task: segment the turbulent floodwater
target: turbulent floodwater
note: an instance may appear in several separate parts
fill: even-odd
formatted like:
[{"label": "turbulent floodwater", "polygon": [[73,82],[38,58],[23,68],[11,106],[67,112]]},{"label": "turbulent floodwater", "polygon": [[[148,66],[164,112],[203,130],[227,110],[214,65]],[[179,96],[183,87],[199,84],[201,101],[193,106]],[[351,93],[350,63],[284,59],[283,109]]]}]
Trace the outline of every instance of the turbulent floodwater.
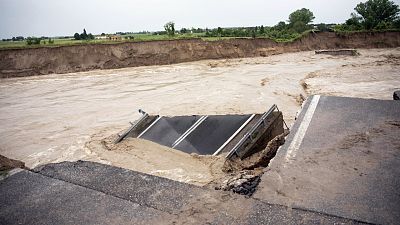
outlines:
[{"label": "turbulent floodwater", "polygon": [[33,167],[45,163],[80,159],[101,160],[113,163],[113,159],[96,158],[96,154],[84,147],[93,134],[101,132],[107,135],[114,134],[129,126],[128,122],[139,118],[137,110],[141,108],[149,113],[168,115],[197,114],[258,113],[266,111],[272,104],[277,104],[289,124],[293,122],[296,113],[300,108],[299,95],[320,94],[385,99],[390,99],[394,90],[400,87],[400,49],[360,50],[361,55],[356,57],[342,56],[316,55],[312,52],[305,52],[279,55],[263,58],[205,61],[172,65],[144,67],[62,74],[0,80],[0,154],[26,162],[27,167]]}]

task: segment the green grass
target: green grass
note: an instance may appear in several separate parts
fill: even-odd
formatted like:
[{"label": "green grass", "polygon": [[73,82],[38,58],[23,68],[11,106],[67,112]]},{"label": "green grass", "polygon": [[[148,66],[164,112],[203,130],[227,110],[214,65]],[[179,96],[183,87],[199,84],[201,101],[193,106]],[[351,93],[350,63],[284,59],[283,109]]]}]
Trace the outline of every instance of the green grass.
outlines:
[{"label": "green grass", "polygon": [[[163,35],[143,34],[133,34],[123,35],[123,40],[117,41],[94,39],[96,40],[74,40],[73,38],[51,39],[55,42],[49,45],[48,40],[45,40],[46,44],[42,41],[40,45],[27,45],[26,41],[0,41],[0,49],[7,49],[30,48],[50,47],[67,46],[73,45],[92,44],[110,44],[130,42],[156,41],[169,40],[176,40],[196,38],[200,38],[205,41],[217,41],[222,40],[239,38],[243,39],[251,39],[251,37],[205,37],[205,33],[197,33],[191,34],[178,34],[174,36]],[[278,42],[288,42],[293,41],[299,37],[292,39],[272,39]],[[135,38],[133,39],[128,39],[130,36]],[[259,38],[269,38],[267,37],[256,37]]]},{"label": "green grass", "polygon": [[[116,41],[106,40],[102,39],[88,40],[75,40],[71,38],[63,39],[51,39],[55,42],[53,44],[49,44],[47,39],[45,40],[46,44],[42,41],[40,45],[27,45],[26,41],[0,41],[0,49],[28,48],[49,47],[67,46],[71,45],[94,44],[111,44],[129,42],[153,41],[164,40],[177,40],[182,39],[199,38],[205,34],[186,34],[176,35],[172,37],[165,35],[140,34],[127,35],[123,35],[124,40]],[[134,39],[124,39],[133,35]]]}]

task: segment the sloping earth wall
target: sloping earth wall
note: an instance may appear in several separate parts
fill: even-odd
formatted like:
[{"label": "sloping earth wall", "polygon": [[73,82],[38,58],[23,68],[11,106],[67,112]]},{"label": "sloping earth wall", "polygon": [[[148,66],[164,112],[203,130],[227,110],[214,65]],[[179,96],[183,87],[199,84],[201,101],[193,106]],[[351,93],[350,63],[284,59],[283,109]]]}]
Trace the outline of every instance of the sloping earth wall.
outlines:
[{"label": "sloping earth wall", "polygon": [[217,41],[204,41],[200,39],[193,39],[141,42],[130,42],[115,44],[91,44],[70,46],[17,49],[8,49],[0,50],[0,78],[62,73],[77,72],[98,69],[110,69],[141,66],[170,64],[208,59],[220,59],[233,58],[266,56],[288,52],[292,52],[325,49],[352,48],[387,48],[400,46],[400,32],[367,32],[344,34],[329,32],[311,33],[293,42],[287,43],[278,43],[269,39],[262,38],[250,39],[229,39]]}]

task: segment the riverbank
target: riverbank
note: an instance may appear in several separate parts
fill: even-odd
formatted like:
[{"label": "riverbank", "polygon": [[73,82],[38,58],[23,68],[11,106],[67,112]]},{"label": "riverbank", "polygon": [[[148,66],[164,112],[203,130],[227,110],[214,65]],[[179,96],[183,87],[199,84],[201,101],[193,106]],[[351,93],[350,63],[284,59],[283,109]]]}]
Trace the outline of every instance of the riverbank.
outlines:
[{"label": "riverbank", "polygon": [[191,39],[160,41],[132,42],[113,44],[92,44],[46,48],[18,49],[12,49],[0,50],[0,78],[21,77],[25,76],[79,72],[100,69],[113,69],[129,67],[172,64],[210,59],[221,59],[255,57],[264,57],[283,53],[325,49],[352,48],[391,48],[400,46],[400,32],[364,32],[343,34],[330,32],[310,33],[292,42],[282,43],[263,38],[249,39],[230,39],[215,41],[206,41],[199,39]]}]

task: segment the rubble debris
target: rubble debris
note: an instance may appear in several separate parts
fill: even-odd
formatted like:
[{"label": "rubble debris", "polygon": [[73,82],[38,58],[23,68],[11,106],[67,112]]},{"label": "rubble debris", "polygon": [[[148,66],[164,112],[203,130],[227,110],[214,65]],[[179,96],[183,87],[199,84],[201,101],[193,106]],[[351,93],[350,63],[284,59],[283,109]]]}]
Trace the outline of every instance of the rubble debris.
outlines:
[{"label": "rubble debris", "polygon": [[335,56],[340,55],[355,56],[360,55],[356,49],[340,49],[336,50],[319,50],[315,51],[315,54],[326,54]]},{"label": "rubble debris", "polygon": [[284,144],[285,138],[290,132],[286,129],[283,133],[277,136],[270,141],[268,143],[265,149],[246,158],[241,159],[237,157],[230,160],[226,160],[223,167],[223,171],[227,173],[236,171],[247,170],[251,170],[262,167],[267,167],[271,159],[275,156],[277,151],[280,146]]},{"label": "rubble debris", "polygon": [[222,171],[229,174],[227,179],[218,181],[214,181],[214,184],[219,184],[215,188],[216,190],[231,191],[238,194],[245,195],[249,197],[255,192],[257,187],[261,180],[261,176],[263,173],[263,168],[268,166],[271,159],[275,156],[278,149],[285,141],[285,137],[290,132],[286,129],[283,134],[277,136],[269,142],[264,150],[241,160],[239,157],[232,158],[226,160],[222,168]]},{"label": "rubble debris", "polygon": [[217,190],[230,191],[231,191],[235,193],[249,197],[255,192],[257,187],[261,180],[262,171],[253,171],[245,170],[247,171],[242,171],[238,174],[235,175],[224,181],[223,182],[220,186],[214,188]]},{"label": "rubble debris", "polygon": [[393,94],[393,100],[400,100],[400,91],[395,91]]}]

